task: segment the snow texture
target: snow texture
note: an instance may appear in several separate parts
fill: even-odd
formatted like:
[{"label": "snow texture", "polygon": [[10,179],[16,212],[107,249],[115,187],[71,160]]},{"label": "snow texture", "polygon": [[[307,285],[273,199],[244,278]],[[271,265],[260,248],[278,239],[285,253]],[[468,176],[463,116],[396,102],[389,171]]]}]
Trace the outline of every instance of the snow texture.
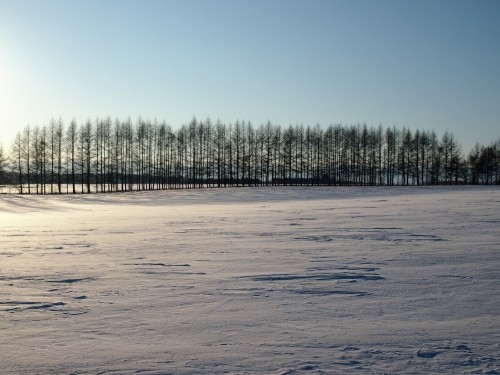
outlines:
[{"label": "snow texture", "polygon": [[79,196],[0,196],[0,373],[216,374],[231,373],[242,374],[429,373],[500,374],[500,189],[493,187],[350,188],[241,188],[140,192]]}]

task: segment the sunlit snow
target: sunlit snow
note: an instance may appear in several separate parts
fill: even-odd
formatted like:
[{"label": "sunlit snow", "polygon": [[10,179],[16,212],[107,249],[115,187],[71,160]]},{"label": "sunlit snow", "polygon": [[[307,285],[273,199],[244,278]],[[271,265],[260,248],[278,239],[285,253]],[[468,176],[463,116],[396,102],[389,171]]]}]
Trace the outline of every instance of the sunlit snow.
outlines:
[{"label": "sunlit snow", "polygon": [[0,373],[66,373],[241,374],[428,373],[500,373],[500,191],[497,187],[468,187],[388,188],[242,188],[160,191],[71,196],[0,196]]}]

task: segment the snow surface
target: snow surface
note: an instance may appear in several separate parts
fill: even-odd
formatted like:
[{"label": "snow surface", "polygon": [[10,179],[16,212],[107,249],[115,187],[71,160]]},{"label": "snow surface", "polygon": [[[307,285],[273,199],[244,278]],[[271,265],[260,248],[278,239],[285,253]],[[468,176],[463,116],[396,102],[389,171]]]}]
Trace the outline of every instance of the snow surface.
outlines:
[{"label": "snow surface", "polygon": [[0,196],[0,373],[102,373],[219,374],[454,373],[500,374],[500,190],[496,187],[468,187],[370,188],[242,188],[141,192],[78,196]]}]

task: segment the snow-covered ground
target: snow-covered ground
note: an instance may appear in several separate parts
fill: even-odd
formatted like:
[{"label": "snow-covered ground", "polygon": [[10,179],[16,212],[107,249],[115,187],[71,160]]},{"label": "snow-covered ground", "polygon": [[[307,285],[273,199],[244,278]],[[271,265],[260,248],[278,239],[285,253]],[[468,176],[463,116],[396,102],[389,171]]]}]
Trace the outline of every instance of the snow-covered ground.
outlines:
[{"label": "snow-covered ground", "polygon": [[0,196],[0,373],[160,373],[187,374],[254,373],[258,374],[423,373],[500,373],[500,189],[493,187],[375,188],[253,188],[139,192],[80,196]]}]

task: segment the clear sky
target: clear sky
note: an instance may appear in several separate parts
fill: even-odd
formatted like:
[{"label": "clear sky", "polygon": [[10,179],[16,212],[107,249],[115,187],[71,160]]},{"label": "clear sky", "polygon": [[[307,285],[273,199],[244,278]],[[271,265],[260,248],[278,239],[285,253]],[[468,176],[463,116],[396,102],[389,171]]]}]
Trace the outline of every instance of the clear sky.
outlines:
[{"label": "clear sky", "polygon": [[416,1],[388,0],[133,0],[0,0],[0,141],[8,149],[16,133],[27,125],[45,125],[53,118],[62,118],[66,124],[74,118],[80,123],[96,117],[165,119],[173,128],[190,121],[193,116],[226,122],[249,120],[256,124],[268,121],[285,126],[300,123],[305,125],[354,124],[393,126],[435,130],[439,134],[452,130],[467,153],[475,142],[487,144],[500,137],[500,0],[420,0]]}]

